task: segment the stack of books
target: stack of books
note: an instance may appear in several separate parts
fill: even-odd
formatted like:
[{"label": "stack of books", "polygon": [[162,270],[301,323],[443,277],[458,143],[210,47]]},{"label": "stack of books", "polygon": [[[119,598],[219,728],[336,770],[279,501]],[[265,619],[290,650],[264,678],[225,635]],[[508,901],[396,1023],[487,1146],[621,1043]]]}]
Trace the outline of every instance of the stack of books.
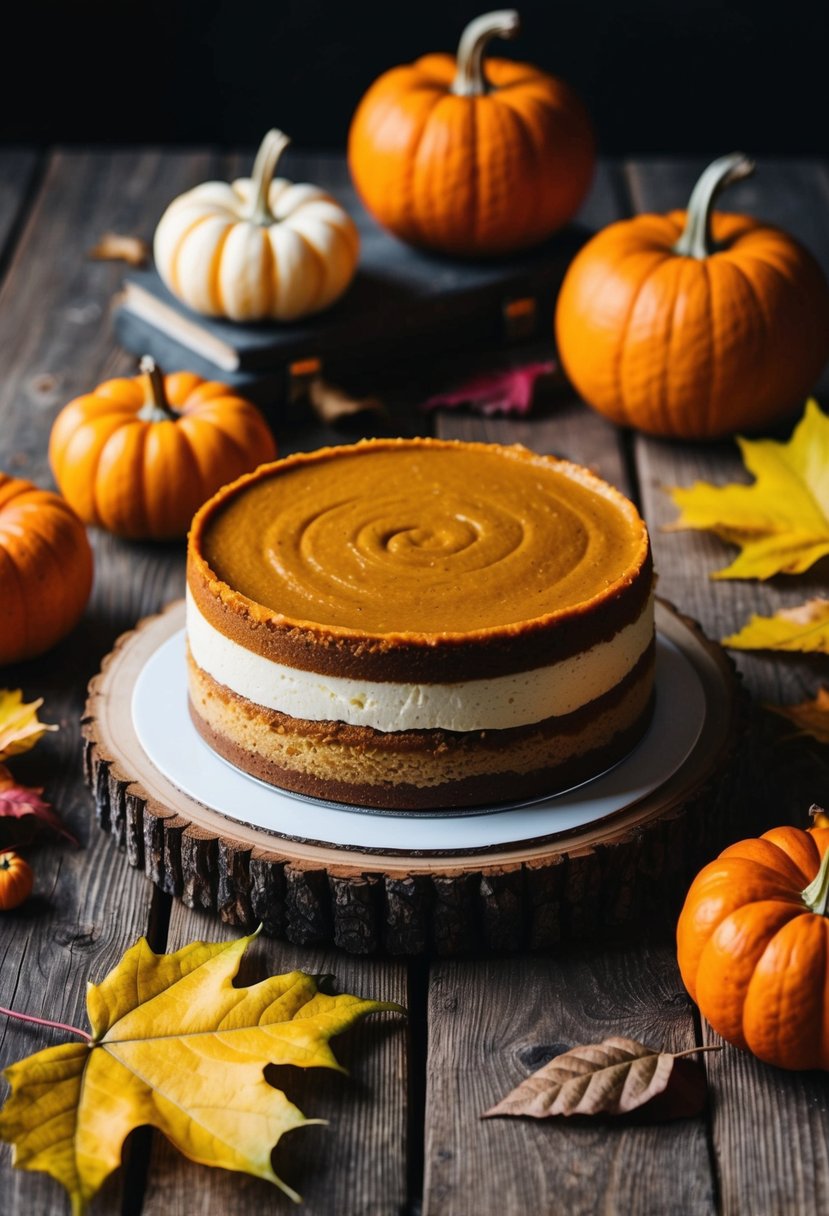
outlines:
[{"label": "stack of books", "polygon": [[137,355],[151,354],[165,370],[190,369],[211,379],[223,380],[268,407],[278,407],[291,399],[298,381],[319,373],[334,381],[355,371],[364,375],[374,366],[422,367],[423,359],[432,355],[482,350],[551,333],[555,298],[566,267],[589,233],[572,227],[534,250],[481,263],[450,259],[410,248],[379,228],[364,209],[351,186],[344,157],[314,157],[305,175],[301,157],[293,156],[290,175],[297,181],[306,176],[332,193],[352,213],[361,235],[361,256],[357,276],[347,293],[327,312],[292,323],[238,323],[196,315],[169,292],[154,269],[139,269],[128,274],[115,308],[115,332],[124,347]]}]

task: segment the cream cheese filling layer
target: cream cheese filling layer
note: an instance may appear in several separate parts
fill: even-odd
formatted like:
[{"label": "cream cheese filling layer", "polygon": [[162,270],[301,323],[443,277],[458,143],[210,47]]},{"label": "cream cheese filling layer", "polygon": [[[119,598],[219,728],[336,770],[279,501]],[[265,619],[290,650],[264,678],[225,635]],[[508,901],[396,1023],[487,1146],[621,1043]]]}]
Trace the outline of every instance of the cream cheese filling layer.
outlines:
[{"label": "cream cheese filling layer", "polygon": [[572,713],[617,686],[635,665],[653,637],[653,597],[649,599],[638,619],[619,631],[613,638],[575,656],[541,668],[510,675],[451,683],[408,684],[364,681],[323,675],[282,665],[245,648],[215,629],[205,618],[188,590],[186,632],[192,658],[203,671],[237,694],[258,705],[301,719],[340,721],[385,732],[442,729],[461,732],[509,729]]}]

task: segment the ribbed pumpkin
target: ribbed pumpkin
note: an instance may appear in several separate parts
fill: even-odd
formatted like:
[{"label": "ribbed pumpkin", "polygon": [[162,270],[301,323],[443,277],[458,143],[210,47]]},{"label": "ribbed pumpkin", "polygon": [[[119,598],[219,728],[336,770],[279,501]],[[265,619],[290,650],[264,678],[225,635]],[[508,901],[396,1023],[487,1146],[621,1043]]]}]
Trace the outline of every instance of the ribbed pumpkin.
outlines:
[{"label": "ribbed pumpkin", "polygon": [[0,473],[0,664],[32,658],[48,650],[70,632],[82,615],[91,590],[93,574],[92,552],[82,523],[67,502],[56,494],[38,488],[28,481]]},{"label": "ribbed pumpkin", "polygon": [[500,254],[538,243],[567,222],[576,213],[590,185],[594,167],[594,140],[586,111],[568,85],[530,65],[497,58],[484,59],[485,48],[492,38],[513,38],[520,26],[517,12],[500,10],[477,18],[463,31],[457,55],[431,54],[387,72],[372,85],[360,103],[351,124],[348,147],[350,172],[363,202],[378,222],[406,242],[455,255],[479,256]]},{"label": "ribbed pumpkin", "polygon": [[346,290],[355,273],[359,255],[358,230],[345,210],[320,187],[274,178],[277,163],[289,140],[281,131],[270,130],[260,146],[250,179],[205,182],[173,200],[160,220],[154,237],[154,255],[158,272],[170,291],[196,312],[238,321],[274,320],[289,321],[326,309]]},{"label": "ribbed pumpkin", "polygon": [[756,1055],[763,1061],[788,1069],[829,1068],[829,829],[779,827],[755,839],[735,843],[701,871],[692,884],[678,923],[678,960],[684,984],[713,1028],[727,1041]]},{"label": "ribbed pumpkin", "polygon": [[562,364],[574,387],[586,402],[615,422],[657,435],[690,438],[711,438],[762,428],[791,412],[809,394],[829,353],[829,288],[821,270],[809,253],[785,232],[742,214],[711,214],[714,201],[721,189],[753,172],[753,162],[737,152],[713,162],[700,177],[685,213],[646,214],[610,225],[583,247],[567,271],[556,307],[556,337]]},{"label": "ribbed pumpkin", "polygon": [[140,377],[112,379],[66,405],[55,421],[50,438],[49,455],[54,475],[64,495],[86,523],[97,525],[124,537],[166,539],[184,536],[196,509],[224,484],[276,456],[275,444],[265,421],[255,407],[221,382],[206,381],[191,372],[178,372],[164,377],[151,358],[144,358]]}]

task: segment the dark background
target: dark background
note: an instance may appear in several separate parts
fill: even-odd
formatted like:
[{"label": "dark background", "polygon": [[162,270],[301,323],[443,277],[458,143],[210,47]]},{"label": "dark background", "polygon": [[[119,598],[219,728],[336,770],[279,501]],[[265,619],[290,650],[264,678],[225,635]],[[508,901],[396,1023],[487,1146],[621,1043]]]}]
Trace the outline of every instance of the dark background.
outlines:
[{"label": "dark background", "polygon": [[[6,27],[0,76],[0,138],[41,143],[74,141],[254,144],[269,125],[282,126],[300,147],[343,147],[352,110],[369,84],[385,69],[431,50],[454,50],[460,30],[486,3],[428,0],[416,3],[315,0],[184,0],[33,0],[15,11],[15,31]],[[715,153],[739,147],[754,153],[822,153],[825,149],[829,107],[827,3],[784,0],[684,0],[523,0],[521,38],[494,51],[532,62],[567,79],[588,103],[604,153]]]}]

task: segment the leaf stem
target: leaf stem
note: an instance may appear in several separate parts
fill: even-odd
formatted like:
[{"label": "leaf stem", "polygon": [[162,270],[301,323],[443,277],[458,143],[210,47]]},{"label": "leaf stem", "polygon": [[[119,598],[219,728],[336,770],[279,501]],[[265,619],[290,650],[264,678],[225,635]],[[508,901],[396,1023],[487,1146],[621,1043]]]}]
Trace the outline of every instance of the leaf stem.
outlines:
[{"label": "leaf stem", "polygon": [[701,1045],[676,1053],[670,1053],[674,1059],[679,1059],[703,1052],[722,1051],[722,1045],[714,1044],[708,1045]]},{"label": "leaf stem", "polygon": [[68,1024],[25,1014],[0,1006],[0,1013],[14,1019],[49,1027],[63,1030],[76,1035],[91,1043],[93,1037],[84,1030]]}]

